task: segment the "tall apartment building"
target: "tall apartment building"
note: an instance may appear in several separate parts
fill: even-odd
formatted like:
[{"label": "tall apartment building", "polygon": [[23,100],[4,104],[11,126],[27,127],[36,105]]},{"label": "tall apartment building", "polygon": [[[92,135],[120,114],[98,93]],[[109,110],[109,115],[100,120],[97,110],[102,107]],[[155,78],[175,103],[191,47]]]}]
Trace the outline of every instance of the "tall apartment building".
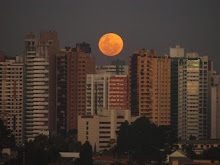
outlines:
[{"label": "tall apartment building", "polygon": [[176,47],[170,48],[171,68],[171,124],[179,138],[186,140],[193,136],[197,139],[207,139],[210,135],[208,130],[210,127],[210,113],[209,111],[210,103],[208,102],[209,92],[208,63],[208,56],[201,57],[196,53],[188,53],[184,56],[184,49],[177,45]]},{"label": "tall apartment building", "polygon": [[58,36],[57,32],[53,31],[50,31],[46,32],[41,32],[40,35],[40,44],[46,48],[45,50],[47,51],[49,64],[49,90],[48,88],[49,94],[49,106],[48,104],[49,110],[49,128],[51,133],[54,134],[56,130],[56,110],[55,112],[56,106],[56,89],[55,91],[56,85],[56,71],[55,73],[56,67],[56,55],[60,50]]},{"label": "tall apartment building", "polygon": [[96,73],[99,74],[108,73],[114,75],[127,75],[128,73],[128,67],[125,62],[126,61],[116,60],[114,61],[112,61],[111,65],[104,65],[96,66]]},{"label": "tall apartment building", "polygon": [[86,99],[87,97],[86,106],[87,114],[90,115],[97,114],[98,110],[104,109],[113,110],[111,109],[118,110],[127,109],[129,108],[128,103],[128,76],[126,75],[112,75],[108,73],[104,73],[106,74],[88,74],[87,77],[86,87],[87,85],[86,94]]},{"label": "tall apartment building", "polygon": [[68,61],[70,57],[70,51],[68,52],[65,50],[61,50],[56,56],[56,132],[59,134],[65,135],[67,132],[67,109],[69,108],[68,101],[68,92],[67,83],[69,79],[69,77],[67,77],[68,63]]},{"label": "tall apartment building", "polygon": [[179,86],[178,81],[179,73],[178,75],[179,60],[182,58],[184,58],[184,48],[182,48],[178,45],[175,46],[177,47],[172,48],[171,46],[170,50],[171,68],[171,117],[171,123],[172,129],[173,129],[176,136],[178,135],[178,84]]},{"label": "tall apartment building", "polygon": [[129,75],[130,97],[130,105],[132,114],[137,115],[143,115],[149,118],[153,122],[158,125],[170,125],[170,64],[171,64],[170,60],[167,55],[161,56],[156,56],[156,50],[137,50],[139,51],[134,51],[133,55],[129,59]]},{"label": "tall apartment building", "polygon": [[55,132],[55,86],[55,55],[59,48],[59,42],[57,37],[57,33],[52,31],[48,32],[41,32],[40,39],[37,39],[33,33],[28,34],[25,39],[25,46],[26,50],[25,55],[25,112],[25,135],[27,140],[31,140],[38,135],[43,134],[48,135]]},{"label": "tall apartment building", "polygon": [[192,136],[196,137],[196,139],[208,139],[208,116],[209,118],[208,111],[208,56],[199,57],[198,53],[187,53],[186,57],[179,59],[178,64],[178,137],[184,140],[188,139]]},{"label": "tall apartment building", "polygon": [[78,121],[78,140],[82,142],[83,143],[87,141],[89,141],[93,148],[93,151],[95,147],[97,151],[101,151],[107,149],[111,147],[110,143],[115,144],[115,143],[117,139],[116,135],[116,131],[118,131],[121,124],[127,120],[129,123],[133,122],[139,117],[135,117],[131,116],[131,114],[130,110],[100,110],[97,115],[79,116]]},{"label": "tall apartment building", "polygon": [[23,137],[24,130],[23,126],[24,122],[23,123],[24,111],[24,72],[23,57],[16,57],[14,58],[8,59],[2,58],[1,62],[0,63],[0,117],[4,122],[4,123],[8,129],[12,131],[12,133],[15,137],[16,143],[19,145],[21,145],[23,141],[24,135]]},{"label": "tall apartment building", "polygon": [[210,77],[211,77],[210,82],[210,98],[209,96],[210,104],[210,138],[213,139],[220,139],[220,75],[217,75],[215,71],[213,71]]},{"label": "tall apartment building", "polygon": [[[56,87],[57,103],[56,109],[57,113],[57,131],[61,127],[66,130],[62,132],[67,132],[71,130],[77,129],[77,119],[78,115],[86,115],[86,74],[95,74],[95,59],[91,57],[91,49],[89,44],[85,43],[78,43],[75,48],[67,48],[56,55],[57,62],[56,63],[57,77],[56,81],[57,83]],[[67,102],[63,102],[66,98]],[[65,127],[66,124],[66,129]]]},{"label": "tall apartment building", "polygon": [[86,110],[87,115],[90,115],[97,114],[98,110],[104,109],[108,109],[108,104],[109,80],[111,75],[107,73],[103,74],[88,74],[86,80]]}]

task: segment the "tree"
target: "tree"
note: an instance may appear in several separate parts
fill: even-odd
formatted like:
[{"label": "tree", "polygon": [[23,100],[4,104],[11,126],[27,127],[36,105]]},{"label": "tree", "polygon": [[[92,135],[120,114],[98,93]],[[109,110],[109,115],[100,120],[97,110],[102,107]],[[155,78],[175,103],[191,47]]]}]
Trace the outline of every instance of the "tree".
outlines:
[{"label": "tree", "polygon": [[204,159],[219,160],[220,162],[220,147],[213,147],[209,149],[208,149],[204,151],[203,151],[202,155],[203,159]]},{"label": "tree", "polygon": [[183,150],[188,158],[193,159],[199,158],[198,157],[198,156],[194,151],[194,146],[192,145],[183,145]]},{"label": "tree", "polygon": [[71,152],[80,152],[81,146],[81,142],[74,142],[74,140],[68,137],[66,138],[60,135],[56,136],[52,136],[49,138],[48,136],[44,135],[37,135],[34,140],[25,143],[25,147],[17,147],[18,155],[17,159],[12,159],[7,162],[8,165],[19,165],[22,164],[23,160],[23,152],[25,152],[25,158],[26,164],[34,165],[39,164],[45,165],[51,163],[57,162],[57,161],[60,157],[59,151],[60,152],[68,151]]},{"label": "tree", "polygon": [[132,150],[132,145],[131,147],[132,141],[132,137],[130,136],[132,133],[131,129],[132,129],[130,124],[126,121],[123,123],[122,123],[119,129],[120,130],[116,132],[117,136],[117,146],[116,146],[118,154],[122,154],[131,150]]},{"label": "tree", "polygon": [[93,160],[92,158],[93,156],[92,147],[88,141],[86,141],[82,146],[80,152],[80,157],[79,161],[80,163],[78,164],[83,165],[91,165],[93,164]]},{"label": "tree", "polygon": [[5,126],[3,121],[0,118],[0,156],[1,158],[2,149],[5,148],[15,148],[16,146],[15,139],[10,130],[8,130],[6,126]]},{"label": "tree", "polygon": [[139,164],[149,163],[154,162],[158,162],[159,165],[166,157],[166,153],[161,151],[161,149],[163,149],[167,146],[174,143],[172,142],[175,140],[169,139],[173,137],[172,132],[169,127],[159,127],[152,123],[146,117],[142,117],[137,119],[134,123],[130,124],[127,122],[123,123],[120,127],[119,131],[116,132],[117,136],[117,144],[116,149],[118,154],[123,154],[121,155],[129,154],[132,159]]},{"label": "tree", "polygon": [[56,139],[49,139],[48,136],[44,135],[39,135],[32,141],[30,141],[26,143],[26,164],[35,165],[41,164],[42,165],[46,165],[50,163],[56,162],[59,158],[60,157],[59,152],[60,148],[59,150],[60,145],[56,145],[55,140]]}]

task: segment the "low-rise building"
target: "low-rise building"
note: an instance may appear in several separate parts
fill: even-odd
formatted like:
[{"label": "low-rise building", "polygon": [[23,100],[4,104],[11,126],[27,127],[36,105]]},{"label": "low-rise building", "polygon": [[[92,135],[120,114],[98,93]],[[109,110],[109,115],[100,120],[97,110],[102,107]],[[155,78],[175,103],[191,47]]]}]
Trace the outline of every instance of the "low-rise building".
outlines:
[{"label": "low-rise building", "polygon": [[178,142],[179,149],[183,149],[184,145],[189,146],[191,145],[192,146],[195,153],[197,154],[201,154],[203,151],[213,147],[220,147],[220,140],[189,140],[185,141],[182,141]]},{"label": "low-rise building", "polygon": [[94,115],[78,116],[78,140],[84,143],[87,141],[89,141],[93,148],[93,150],[100,151],[105,149],[109,149],[112,144],[113,146],[115,142],[117,137],[116,136],[116,131],[119,130],[120,125],[127,120],[130,123],[135,121],[138,117],[132,117],[131,115],[131,111],[129,110],[99,110],[98,115]]}]

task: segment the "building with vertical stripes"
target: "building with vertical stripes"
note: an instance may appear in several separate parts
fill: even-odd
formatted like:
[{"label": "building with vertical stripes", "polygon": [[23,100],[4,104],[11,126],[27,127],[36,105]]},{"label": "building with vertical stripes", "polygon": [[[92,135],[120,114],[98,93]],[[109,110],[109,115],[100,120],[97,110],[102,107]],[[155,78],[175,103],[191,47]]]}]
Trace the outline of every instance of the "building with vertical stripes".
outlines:
[{"label": "building with vertical stripes", "polygon": [[151,121],[158,125],[170,125],[170,66],[171,62],[167,55],[157,56],[155,50],[138,50],[133,52],[133,54],[129,59],[129,74],[130,104],[130,108],[133,115],[137,115],[144,116],[148,117]]}]

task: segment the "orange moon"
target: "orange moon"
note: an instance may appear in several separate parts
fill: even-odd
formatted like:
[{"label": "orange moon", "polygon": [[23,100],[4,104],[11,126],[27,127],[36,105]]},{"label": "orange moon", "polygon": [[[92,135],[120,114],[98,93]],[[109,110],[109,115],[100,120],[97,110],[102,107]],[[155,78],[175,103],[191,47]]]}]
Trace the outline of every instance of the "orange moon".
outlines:
[{"label": "orange moon", "polygon": [[114,56],[118,54],[122,51],[123,47],[123,42],[122,38],[118,35],[114,33],[108,33],[104,35],[100,38],[99,43],[99,48],[101,52],[105,55],[110,56]]}]

